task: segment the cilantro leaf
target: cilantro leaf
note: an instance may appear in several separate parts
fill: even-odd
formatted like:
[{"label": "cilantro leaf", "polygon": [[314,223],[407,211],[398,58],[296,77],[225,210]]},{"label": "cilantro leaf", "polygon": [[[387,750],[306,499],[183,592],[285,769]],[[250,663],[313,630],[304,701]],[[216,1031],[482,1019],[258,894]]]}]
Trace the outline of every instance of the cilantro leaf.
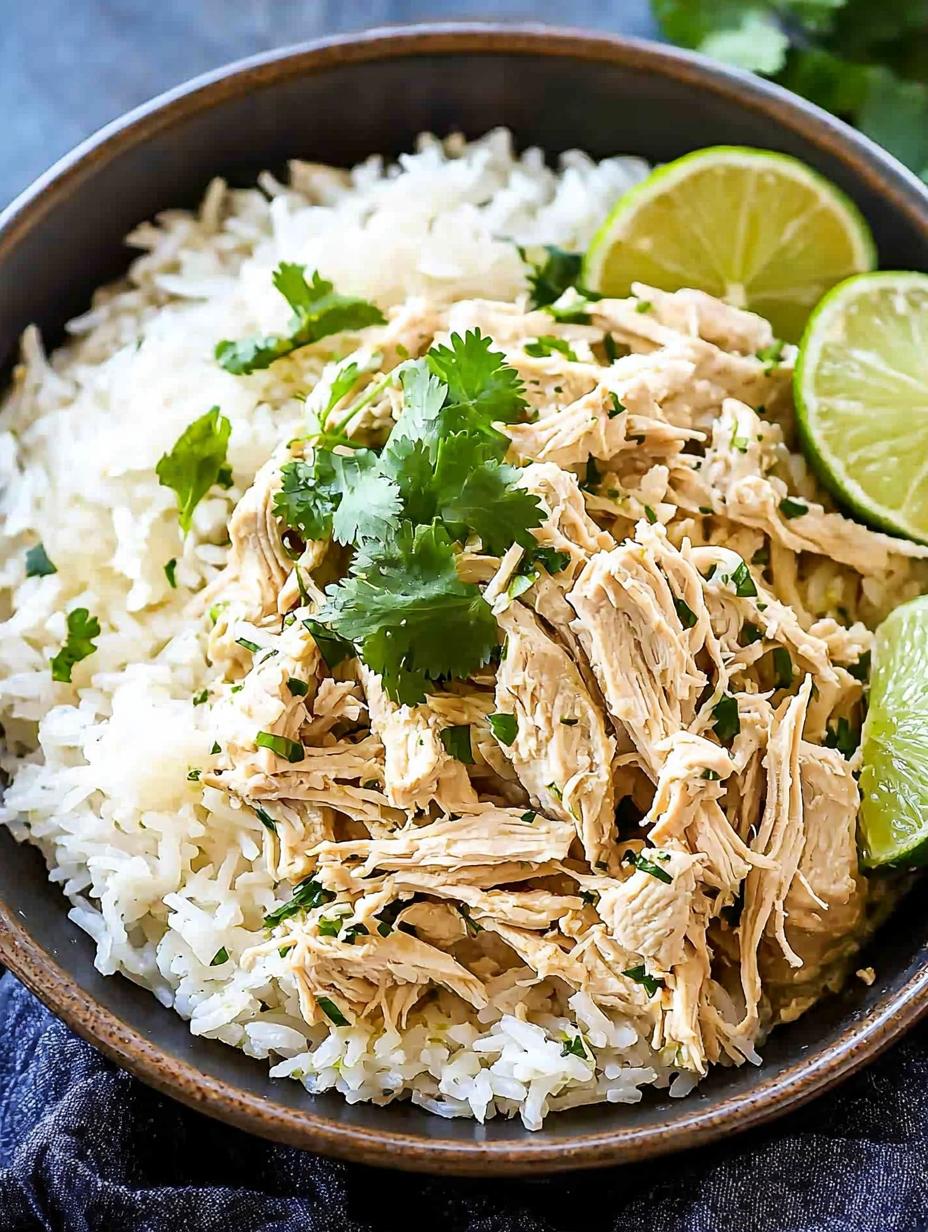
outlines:
[{"label": "cilantro leaf", "polygon": [[93,654],[96,649],[93,639],[99,637],[101,630],[99,622],[96,617],[91,617],[87,608],[78,607],[67,614],[67,639],[63,647],[51,660],[51,674],[54,681],[71,683],[73,666]]},{"label": "cilantro leaf", "polygon": [[727,746],[741,730],[740,717],[736,698],[730,695],[723,695],[711,711],[714,721],[712,726],[721,744]]},{"label": "cilantro leaf", "polygon": [[359,330],[369,326],[386,322],[382,312],[374,305],[362,299],[337,293],[332,283],[324,279],[315,270],[310,283],[305,279],[305,266],[281,261],[273,276],[274,285],[287,301],[293,312],[286,334],[257,335],[237,341],[223,340],[215,347],[215,356],[223,368],[237,376],[267,368],[278,359],[328,336],[348,330]]},{"label": "cilantro leaf", "polygon": [[426,443],[406,438],[388,446],[383,455],[383,464],[398,486],[406,516],[415,522],[426,523],[440,517],[454,538],[463,540],[471,530],[479,535],[487,552],[502,555],[514,541],[527,548],[536,546],[529,529],[542,525],[543,514],[537,497],[516,485],[520,470],[496,460],[494,447],[478,436],[465,432],[450,434],[436,441],[430,449]]},{"label": "cilantro leaf", "polygon": [[514,714],[504,713],[496,713],[488,715],[488,721],[496,740],[507,746],[512,746],[518,734],[518,720]]},{"label": "cilantro leaf", "polygon": [[[522,381],[515,369],[506,364],[504,356],[493,348],[492,341],[478,330],[470,330],[464,336],[452,334],[449,345],[433,346],[425,357],[431,371],[448,388],[448,403],[465,416],[488,424],[494,421],[509,423],[518,421],[527,408]],[[465,419],[463,427],[473,426]]]},{"label": "cilantro leaf", "polygon": [[332,461],[343,494],[332,521],[332,535],[338,543],[349,544],[365,538],[382,539],[396,529],[401,506],[399,491],[395,483],[379,469],[379,458],[371,451],[363,449],[349,456],[333,455]]},{"label": "cilantro leaf", "polygon": [[231,428],[230,421],[221,415],[218,405],[189,425],[178,439],[170,452],[163,455],[156,466],[156,474],[161,485],[172,489],[177,495],[179,524],[185,535],[190,529],[194,510],[213,485],[230,477],[226,463],[227,449]]},{"label": "cilantro leaf", "polygon": [[524,350],[527,355],[534,357],[546,357],[556,353],[563,354],[569,361],[578,362],[578,358],[569,342],[565,339],[549,335],[541,335],[533,342],[525,344]]},{"label": "cilantro leaf", "polygon": [[306,618],[301,622],[312,636],[326,665],[331,669],[346,659],[355,655],[354,648],[351,643],[336,635],[314,618]]},{"label": "cilantro leaf", "polygon": [[265,916],[264,923],[267,928],[273,928],[284,920],[302,912],[327,904],[335,898],[335,893],[325,889],[311,877],[305,879],[296,886],[290,899]]},{"label": "cilantro leaf", "polygon": [[445,529],[436,524],[415,527],[403,522],[394,538],[375,553],[364,556],[345,580],[327,589],[327,602],[319,615],[319,622],[340,638],[352,643],[363,661],[382,677],[385,689],[393,699],[410,705],[424,700],[427,682],[451,676],[467,677],[487,662],[499,639],[495,618],[477,587],[458,578],[451,541]]},{"label": "cilantro leaf", "polygon": [[25,557],[26,578],[49,576],[57,573],[57,568],[47,555],[44,545],[41,543],[27,550]]},{"label": "cilantro leaf", "polygon": [[474,758],[472,750],[470,725],[465,724],[461,725],[452,725],[441,730],[439,734],[441,742],[446,752],[455,759],[465,764],[474,764]]},{"label": "cilantro leaf", "polygon": [[324,539],[331,533],[333,516],[340,500],[342,489],[331,451],[315,447],[309,461],[298,459],[287,463],[281,468],[282,487],[274,496],[273,513],[284,526],[299,531],[309,539]]}]

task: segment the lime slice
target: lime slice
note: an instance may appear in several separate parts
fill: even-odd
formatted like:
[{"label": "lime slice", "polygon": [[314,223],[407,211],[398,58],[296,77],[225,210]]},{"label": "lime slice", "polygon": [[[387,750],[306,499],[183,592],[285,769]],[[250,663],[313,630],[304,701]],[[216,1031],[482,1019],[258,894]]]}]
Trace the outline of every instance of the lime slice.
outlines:
[{"label": "lime slice", "polygon": [[803,338],[795,375],[795,396],[800,435],[804,451],[822,480],[842,502],[868,523],[919,541],[928,541],[928,276],[919,273],[883,272],[852,277],[832,290],[813,314]]},{"label": "lime slice", "polygon": [[862,862],[867,866],[913,867],[928,862],[928,596],[921,596],[896,608],[877,630],[871,679],[869,708],[862,732],[861,802],[859,832]]},{"label": "lime slice", "polygon": [[627,296],[634,280],[671,291],[689,287],[703,290],[738,307],[750,309],[769,319],[779,337],[796,342],[812,308],[826,291],[849,275],[874,268],[875,250],[868,226],[854,205],[835,186],[793,157],[762,150],[720,146],[697,151],[663,166],[621,198],[595,236],[584,261],[582,284],[611,296]]}]

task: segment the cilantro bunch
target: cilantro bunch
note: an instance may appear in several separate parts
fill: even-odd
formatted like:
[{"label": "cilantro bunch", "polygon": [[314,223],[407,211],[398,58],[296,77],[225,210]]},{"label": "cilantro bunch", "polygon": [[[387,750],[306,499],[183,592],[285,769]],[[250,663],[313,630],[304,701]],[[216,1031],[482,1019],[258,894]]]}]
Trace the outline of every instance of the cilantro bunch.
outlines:
[{"label": "cilantro bunch", "polygon": [[652,8],[664,34],[672,41],[744,69],[761,73],[853,123],[928,181],[928,0],[653,0]]},{"label": "cilantro bunch", "polygon": [[[458,545],[477,535],[486,551],[500,555],[514,543],[534,549],[532,530],[544,520],[537,498],[517,485],[519,470],[503,461],[510,441],[495,425],[519,421],[527,409],[522,382],[488,338],[475,330],[432,348],[424,359],[402,367],[404,409],[380,453],[329,429],[322,416],[308,457],[285,463],[273,510],[283,527],[310,538],[328,537],[355,550],[349,575],[326,591],[326,604],[308,626],[331,649],[353,652],[383,677],[384,687],[393,699],[410,704],[423,700],[429,682],[470,675],[488,662],[499,642],[495,619],[476,585],[459,580],[456,565]],[[355,407],[342,420],[342,427],[355,413]]]}]

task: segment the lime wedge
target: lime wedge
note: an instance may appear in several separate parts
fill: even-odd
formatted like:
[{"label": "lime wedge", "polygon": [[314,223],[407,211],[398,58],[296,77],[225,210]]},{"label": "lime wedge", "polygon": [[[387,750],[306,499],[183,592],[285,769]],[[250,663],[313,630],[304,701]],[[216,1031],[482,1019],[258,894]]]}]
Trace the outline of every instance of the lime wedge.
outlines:
[{"label": "lime wedge", "polygon": [[896,608],[877,630],[871,679],[869,708],[862,733],[861,807],[859,821],[860,855],[865,866],[912,867],[928,863],[928,596],[921,596]]},{"label": "lime wedge", "polygon": [[921,541],[928,541],[928,276],[919,273],[883,272],[852,277],[832,290],[813,314],[803,338],[795,374],[795,396],[800,435],[805,454],[827,487],[858,516],[874,526]]},{"label": "lime wedge", "polygon": [[875,250],[868,226],[854,205],[834,185],[793,157],[756,149],[719,146],[697,151],[663,166],[621,198],[595,236],[585,258],[582,283],[609,296],[626,296],[635,280],[672,292],[685,287],[698,288],[741,308],[748,308],[769,319],[779,337],[796,342],[812,308],[826,291],[847,276],[874,268]]}]

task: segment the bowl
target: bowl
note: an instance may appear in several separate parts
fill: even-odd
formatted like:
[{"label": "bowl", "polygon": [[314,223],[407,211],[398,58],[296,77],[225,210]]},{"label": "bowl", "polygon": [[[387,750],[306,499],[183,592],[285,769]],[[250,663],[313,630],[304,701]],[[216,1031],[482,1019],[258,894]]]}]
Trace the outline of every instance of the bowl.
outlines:
[{"label": "bowl", "polygon": [[[85,308],[93,289],[122,272],[129,259],[121,241],[134,225],[166,207],[194,204],[214,174],[246,185],[265,167],[280,170],[293,155],[347,166],[371,153],[399,154],[424,130],[478,135],[499,124],[511,127],[520,146],[538,143],[552,154],[576,145],[598,156],[632,152],[658,162],[711,143],[760,145],[798,156],[838,183],[857,202],[873,228],[883,266],[928,270],[928,193],[920,182],[875,145],[828,115],[771,85],[696,57],[639,41],[538,27],[443,25],[368,32],[260,55],[197,79],[114,122],[64,159],[0,215],[0,363],[10,363],[22,328],[36,321],[51,346],[61,339],[64,322]],[[798,1106],[862,1065],[907,1029],[928,1006],[928,919],[910,895],[860,960],[878,971],[871,988],[858,981],[770,1039],[760,1068],[718,1069],[686,1100],[650,1097],[633,1106],[603,1105],[551,1115],[540,1132],[530,1133],[513,1121],[444,1121],[408,1105],[349,1105],[335,1094],[311,1097],[297,1084],[268,1078],[267,1066],[217,1042],[191,1036],[185,1022],[131,982],[96,972],[91,940],[72,923],[36,849],[18,845],[5,829],[0,835],[0,958],[51,1010],[120,1065],[166,1094],[249,1131],[311,1150],[399,1168],[486,1175],[587,1167],[640,1159],[741,1131]]]}]

